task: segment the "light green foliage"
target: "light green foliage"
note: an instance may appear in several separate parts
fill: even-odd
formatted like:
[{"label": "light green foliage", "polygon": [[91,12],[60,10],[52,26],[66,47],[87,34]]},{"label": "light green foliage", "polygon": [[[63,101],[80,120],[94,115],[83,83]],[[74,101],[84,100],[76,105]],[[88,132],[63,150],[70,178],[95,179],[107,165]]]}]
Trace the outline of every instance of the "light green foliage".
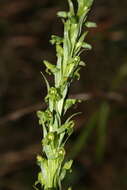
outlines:
[{"label": "light green foliage", "polygon": [[74,126],[74,122],[72,119],[72,117],[79,113],[76,113],[71,116],[63,123],[62,117],[66,114],[68,109],[78,102],[81,102],[78,100],[68,98],[68,94],[69,88],[74,79],[79,79],[80,77],[79,71],[82,66],[85,66],[85,63],[80,59],[80,55],[82,52],[82,50],[91,50],[91,45],[87,44],[84,40],[88,32],[86,31],[82,32],[82,27],[92,27],[96,24],[86,22],[87,15],[94,0],[77,0],[78,6],[77,10],[74,9],[72,0],[68,0],[69,6],[69,12],[62,11],[57,14],[61,19],[64,25],[64,34],[63,38],[53,34],[50,41],[56,48],[57,63],[53,64],[47,61],[43,62],[46,67],[46,72],[54,76],[54,86],[50,87],[49,83],[43,73],[42,74],[47,86],[47,95],[45,98],[48,108],[44,111],[38,111],[37,115],[39,119],[39,123],[42,127],[43,133],[42,145],[43,149],[43,156],[37,156],[37,162],[41,170],[38,175],[38,179],[35,185],[37,190],[37,185],[40,184],[42,189],[47,190],[56,190],[61,189],[61,182],[64,178],[67,171],[71,171],[72,160],[65,162],[64,159],[65,155],[65,151],[64,146],[73,131]]}]

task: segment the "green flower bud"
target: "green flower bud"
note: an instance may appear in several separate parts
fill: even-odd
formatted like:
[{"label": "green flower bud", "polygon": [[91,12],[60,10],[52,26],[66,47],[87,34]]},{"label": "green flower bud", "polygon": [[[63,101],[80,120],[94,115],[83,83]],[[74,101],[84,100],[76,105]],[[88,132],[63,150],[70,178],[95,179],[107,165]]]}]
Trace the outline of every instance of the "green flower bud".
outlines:
[{"label": "green flower bud", "polygon": [[80,61],[80,57],[78,56],[77,55],[74,59],[75,64],[76,63]]},{"label": "green flower bud", "polygon": [[65,149],[64,148],[60,148],[58,151],[58,155],[64,157],[65,155]]},{"label": "green flower bud", "polygon": [[55,136],[53,132],[49,132],[51,133],[48,133],[47,138],[49,141],[54,141]]},{"label": "green flower bud", "polygon": [[38,162],[42,162],[43,160],[42,156],[38,155],[37,156],[37,160]]}]

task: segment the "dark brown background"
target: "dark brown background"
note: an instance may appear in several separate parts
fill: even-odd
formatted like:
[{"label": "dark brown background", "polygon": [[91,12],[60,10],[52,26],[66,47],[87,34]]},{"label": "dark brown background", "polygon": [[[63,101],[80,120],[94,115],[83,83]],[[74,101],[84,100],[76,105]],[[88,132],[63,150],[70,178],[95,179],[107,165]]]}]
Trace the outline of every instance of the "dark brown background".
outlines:
[{"label": "dark brown background", "polygon": [[[73,111],[82,110],[83,114],[75,119],[76,123],[75,132],[67,146],[67,154],[72,151],[75,155],[73,172],[64,183],[64,189],[68,189],[65,187],[71,182],[73,189],[84,190],[122,190],[127,189],[127,108],[127,102],[126,98],[127,92],[127,0],[96,0],[90,14],[90,19],[98,24],[98,28],[90,30],[87,41],[91,43],[93,47],[92,51],[83,53],[82,59],[87,63],[87,67],[83,68],[80,81],[74,83],[69,93],[80,97],[89,95],[90,100],[77,106]],[[38,171],[36,164],[36,156],[40,151],[41,131],[36,116],[36,110],[40,109],[45,106],[42,100],[46,94],[46,87],[40,74],[40,70],[44,71],[42,60],[47,59],[55,62],[55,52],[49,41],[51,34],[55,34],[62,35],[63,27],[60,21],[56,16],[56,11],[67,9],[67,5],[66,0],[35,0],[1,0],[0,3],[0,190],[31,190]],[[75,142],[79,136],[83,133],[88,121],[92,118],[94,112],[101,110],[105,102],[108,107],[109,105],[110,111],[104,133],[99,132],[97,124],[87,140],[83,140],[80,152],[75,153]],[[97,153],[98,143],[100,148],[104,141],[105,146],[101,149],[103,156],[100,158]],[[48,78],[53,83],[52,76]],[[98,141],[99,137],[102,141]]]}]

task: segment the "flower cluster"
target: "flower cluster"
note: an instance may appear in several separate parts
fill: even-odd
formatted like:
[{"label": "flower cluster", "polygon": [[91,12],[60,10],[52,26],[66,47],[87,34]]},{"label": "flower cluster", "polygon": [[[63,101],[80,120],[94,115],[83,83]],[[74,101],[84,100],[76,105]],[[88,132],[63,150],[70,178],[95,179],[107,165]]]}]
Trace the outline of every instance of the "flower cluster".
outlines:
[{"label": "flower cluster", "polygon": [[[81,101],[74,99],[69,99],[68,94],[69,88],[74,79],[79,79],[80,77],[79,71],[82,66],[85,66],[85,64],[80,58],[80,54],[85,50],[90,50],[92,46],[83,41],[88,33],[85,29],[90,27],[94,27],[97,25],[91,22],[87,22],[87,15],[94,0],[77,0],[78,7],[76,11],[75,9],[72,0],[68,0],[69,6],[69,12],[61,11],[56,15],[61,18],[64,25],[64,33],[63,37],[59,37],[53,34],[50,41],[56,48],[57,63],[53,64],[47,61],[43,62],[46,67],[46,72],[54,76],[54,86],[51,87],[43,73],[41,73],[47,85],[47,95],[45,99],[48,108],[44,111],[38,111],[37,115],[39,119],[39,123],[42,127],[43,133],[42,145],[43,149],[43,156],[37,156],[37,162],[41,170],[38,175],[38,179],[35,184],[37,190],[37,185],[41,183],[41,187],[45,190],[56,190],[61,189],[61,182],[64,178],[67,171],[71,171],[72,160],[65,162],[64,159],[65,155],[65,151],[64,146],[73,131],[74,126],[74,122],[71,118],[78,113],[72,115],[63,122],[63,117],[66,113],[69,108],[73,105]],[[85,31],[82,33],[82,27]]]}]

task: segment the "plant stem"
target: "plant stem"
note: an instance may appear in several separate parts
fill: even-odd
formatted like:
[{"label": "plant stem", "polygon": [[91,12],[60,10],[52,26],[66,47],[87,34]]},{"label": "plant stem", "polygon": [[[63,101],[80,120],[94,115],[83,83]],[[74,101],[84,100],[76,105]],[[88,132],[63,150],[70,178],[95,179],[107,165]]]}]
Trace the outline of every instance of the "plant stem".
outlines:
[{"label": "plant stem", "polygon": [[79,79],[80,76],[79,71],[82,66],[86,66],[84,62],[80,60],[80,54],[82,53],[82,49],[87,50],[91,49],[91,46],[84,41],[87,34],[87,32],[81,32],[83,25],[85,28],[95,26],[95,24],[90,22],[86,22],[87,14],[94,0],[77,0],[78,6],[77,10],[74,9],[73,2],[70,0],[68,0],[69,6],[69,12],[62,11],[57,13],[58,17],[61,17],[64,24],[64,36],[63,38],[53,35],[50,42],[56,46],[57,65],[52,64],[47,61],[43,61],[46,67],[46,72],[53,74],[54,78],[54,87],[50,87],[50,86],[44,74],[42,74],[46,83],[48,92],[45,100],[48,105],[46,111],[38,111],[37,115],[39,119],[39,123],[42,127],[43,133],[42,145],[43,149],[43,156],[37,156],[37,162],[41,170],[38,175],[38,180],[35,182],[36,190],[39,183],[44,190],[61,190],[61,183],[65,176],[67,171],[71,171],[72,159],[66,162],[64,161],[65,155],[65,150],[64,148],[65,144],[72,133],[73,132],[74,122],[72,118],[75,114],[67,118],[64,123],[62,119],[65,115],[68,109],[73,105],[80,101],[75,99],[69,99],[68,94],[70,86],[74,79]]}]

